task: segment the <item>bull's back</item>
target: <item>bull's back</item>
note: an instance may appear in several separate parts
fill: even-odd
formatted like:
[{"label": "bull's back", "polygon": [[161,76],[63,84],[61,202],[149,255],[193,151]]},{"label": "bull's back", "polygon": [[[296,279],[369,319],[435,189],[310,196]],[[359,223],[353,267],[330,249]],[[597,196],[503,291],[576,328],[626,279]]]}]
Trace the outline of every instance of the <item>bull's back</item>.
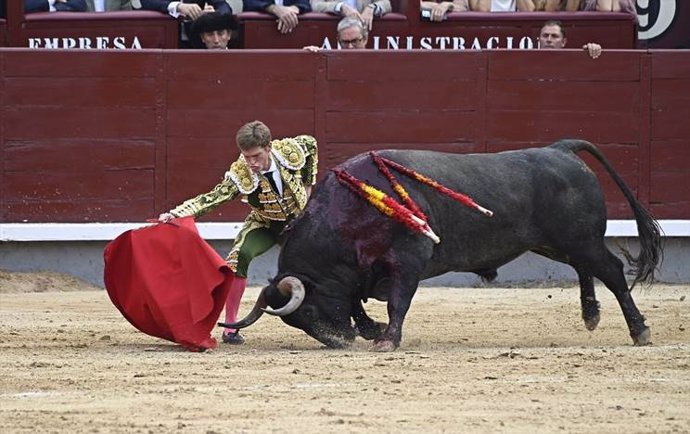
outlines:
[{"label": "bull's back", "polygon": [[[450,189],[466,194],[478,203],[494,212],[493,217],[488,217],[453,200],[432,189],[393,171],[396,176],[410,194],[427,212],[430,224],[443,241],[435,247],[428,274],[430,276],[453,270],[473,271],[478,268],[497,267],[508,262],[526,251],[571,239],[576,241],[583,236],[583,229],[603,234],[605,227],[605,212],[602,194],[593,172],[576,155],[563,150],[547,147],[504,152],[493,154],[455,154],[426,151],[409,151],[397,150],[381,151],[381,155],[431,178]],[[363,176],[371,176],[372,168],[365,155],[359,162]],[[384,178],[380,177],[376,186],[393,195]],[[357,176],[358,168],[352,167],[353,175]]]}]

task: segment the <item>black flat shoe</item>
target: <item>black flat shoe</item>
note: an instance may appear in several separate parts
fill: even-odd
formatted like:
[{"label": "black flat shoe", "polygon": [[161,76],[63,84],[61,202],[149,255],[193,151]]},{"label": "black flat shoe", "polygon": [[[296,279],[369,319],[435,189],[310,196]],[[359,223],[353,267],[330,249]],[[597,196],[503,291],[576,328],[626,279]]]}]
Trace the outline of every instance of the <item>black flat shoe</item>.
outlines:
[{"label": "black flat shoe", "polygon": [[245,339],[240,335],[238,331],[231,333],[223,333],[222,336],[222,341],[227,344],[236,345],[240,345],[245,343]]}]

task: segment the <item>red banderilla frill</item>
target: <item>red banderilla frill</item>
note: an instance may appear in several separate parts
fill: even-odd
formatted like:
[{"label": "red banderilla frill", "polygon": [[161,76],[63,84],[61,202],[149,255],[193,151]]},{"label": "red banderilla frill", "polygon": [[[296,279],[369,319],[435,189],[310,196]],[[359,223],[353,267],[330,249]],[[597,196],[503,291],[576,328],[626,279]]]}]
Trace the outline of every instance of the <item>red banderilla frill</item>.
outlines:
[{"label": "red banderilla frill", "polygon": [[439,192],[461,203],[466,206],[477,210],[487,216],[491,217],[493,212],[481,206],[468,196],[454,191],[415,171],[383,157],[372,151],[370,156],[379,169],[389,181],[394,191],[402,198],[404,205],[400,204],[395,200],[381,191],[356,178],[342,169],[333,169],[338,180],[356,194],[366,200],[385,215],[390,217],[414,231],[420,232],[434,241],[434,243],[439,243],[440,239],[428,225],[428,218],[390,171],[389,167],[417,181],[430,186]]}]

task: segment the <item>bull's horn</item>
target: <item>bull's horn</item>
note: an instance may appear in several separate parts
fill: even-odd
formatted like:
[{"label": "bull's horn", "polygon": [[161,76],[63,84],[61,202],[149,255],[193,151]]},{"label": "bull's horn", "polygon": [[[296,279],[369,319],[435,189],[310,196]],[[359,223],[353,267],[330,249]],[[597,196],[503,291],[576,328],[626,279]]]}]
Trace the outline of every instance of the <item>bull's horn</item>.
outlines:
[{"label": "bull's horn", "polygon": [[260,293],[254,306],[251,311],[246,317],[239,321],[232,323],[222,323],[220,322],[216,324],[222,327],[236,329],[240,329],[245,328],[251,325],[259,319],[263,314],[265,309],[268,305],[264,292],[265,294],[265,287]]},{"label": "bull's horn", "polygon": [[270,308],[264,308],[263,311],[271,315],[282,316],[288,315],[295,311],[302,303],[305,297],[305,288],[301,281],[295,277],[289,276],[282,279],[277,285],[279,292],[284,296],[290,296],[290,299],[286,305],[281,308],[274,310]]}]

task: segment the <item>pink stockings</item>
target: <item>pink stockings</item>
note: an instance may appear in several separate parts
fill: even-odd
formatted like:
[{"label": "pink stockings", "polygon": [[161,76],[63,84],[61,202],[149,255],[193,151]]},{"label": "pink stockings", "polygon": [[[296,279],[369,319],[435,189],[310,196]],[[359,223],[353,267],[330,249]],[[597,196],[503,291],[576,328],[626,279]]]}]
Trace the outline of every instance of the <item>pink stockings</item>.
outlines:
[{"label": "pink stockings", "polygon": [[[236,321],[239,308],[242,296],[245,290],[246,282],[246,277],[242,277],[234,276],[234,278],[226,301],[225,310],[225,323],[231,323]],[[233,333],[237,330],[226,328],[223,333]]]}]

